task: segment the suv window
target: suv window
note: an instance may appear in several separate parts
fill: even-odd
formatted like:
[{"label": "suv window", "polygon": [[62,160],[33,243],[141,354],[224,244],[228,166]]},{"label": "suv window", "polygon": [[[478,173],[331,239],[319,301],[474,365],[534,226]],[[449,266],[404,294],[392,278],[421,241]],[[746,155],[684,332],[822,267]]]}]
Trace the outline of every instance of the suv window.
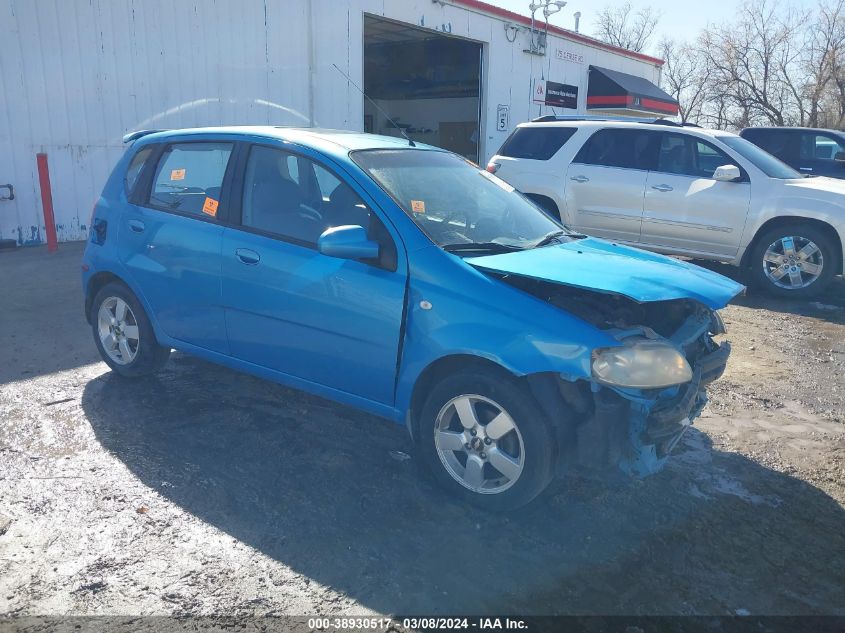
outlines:
[{"label": "suv window", "polygon": [[818,134],[806,133],[801,135],[800,152],[800,160],[827,160],[832,161],[837,153],[845,151],[842,142],[831,136]]},{"label": "suv window", "polygon": [[323,231],[333,226],[359,225],[370,229],[371,213],[355,192],[320,165],[304,157],[279,149],[263,146],[253,146],[248,157],[245,173],[241,225],[311,246],[315,245]]},{"label": "suv window", "polygon": [[539,160],[549,160],[570,139],[577,130],[576,128],[549,126],[547,127],[518,127],[503,144],[498,153],[499,155],[516,158]]},{"label": "suv window", "polygon": [[164,151],[157,166],[149,201],[150,206],[195,215],[216,217],[224,175],[234,146],[230,143],[206,142],[192,142],[171,145]]},{"label": "suv window", "polygon": [[603,166],[647,170],[653,169],[656,159],[658,137],[657,133],[645,130],[608,128],[598,131],[591,136],[578,153],[573,162],[578,163]]},{"label": "suv window", "polygon": [[146,161],[150,156],[155,146],[147,146],[142,148],[134,155],[129,164],[124,179],[125,190],[127,195],[131,195],[135,185],[137,182]]},{"label": "suv window", "polygon": [[758,129],[744,129],[741,136],[783,161],[790,163],[795,163],[798,159],[800,134],[790,130]]},{"label": "suv window", "polygon": [[688,135],[668,133],[663,133],[661,141],[657,164],[657,171],[665,173],[690,176],[700,178],[711,178],[717,167],[735,162],[721,151],[704,141]]}]

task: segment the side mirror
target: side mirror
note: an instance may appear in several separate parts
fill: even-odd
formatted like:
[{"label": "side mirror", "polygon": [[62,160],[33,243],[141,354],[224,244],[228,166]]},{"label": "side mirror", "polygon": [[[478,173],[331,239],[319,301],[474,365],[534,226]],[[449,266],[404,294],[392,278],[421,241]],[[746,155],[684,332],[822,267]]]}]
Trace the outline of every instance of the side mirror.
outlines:
[{"label": "side mirror", "polygon": [[845,162],[845,152],[839,151],[834,154],[833,160],[836,162]]},{"label": "side mirror", "polygon": [[724,165],[716,168],[713,174],[713,179],[722,182],[734,182],[741,179],[741,170],[735,165]]},{"label": "side mirror", "polygon": [[345,259],[372,259],[379,257],[379,244],[368,239],[366,230],[362,226],[354,225],[344,225],[330,228],[323,232],[319,238],[317,245],[320,253],[328,256]]}]

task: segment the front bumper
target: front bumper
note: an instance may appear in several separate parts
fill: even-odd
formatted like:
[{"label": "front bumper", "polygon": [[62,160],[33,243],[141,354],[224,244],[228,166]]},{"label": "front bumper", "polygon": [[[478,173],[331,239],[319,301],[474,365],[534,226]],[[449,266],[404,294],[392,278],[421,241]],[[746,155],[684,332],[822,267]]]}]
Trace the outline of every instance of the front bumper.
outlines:
[{"label": "front bumper", "polygon": [[706,386],[721,376],[724,372],[731,349],[728,342],[718,345],[710,335],[719,333],[720,322],[698,315],[689,319],[671,339],[684,352],[693,370],[693,379],[686,384],[662,390],[631,390],[606,387],[594,383],[590,393],[592,402],[582,408],[593,413],[575,426],[574,437],[567,438],[574,449],[564,452],[561,469],[568,470],[573,464],[580,470],[609,473],[620,470],[628,475],[646,476],[660,470],[674,447],[695,418],[700,414],[707,401]]}]

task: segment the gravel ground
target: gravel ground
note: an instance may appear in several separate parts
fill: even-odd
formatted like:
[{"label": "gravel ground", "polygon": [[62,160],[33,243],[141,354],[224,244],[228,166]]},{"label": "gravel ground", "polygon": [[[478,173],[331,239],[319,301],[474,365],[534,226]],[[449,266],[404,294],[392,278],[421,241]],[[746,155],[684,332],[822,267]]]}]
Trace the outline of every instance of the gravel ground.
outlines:
[{"label": "gravel ground", "polygon": [[711,390],[712,400],[663,474],[610,487],[579,481],[562,481],[544,503],[511,517],[492,516],[457,504],[419,475],[403,428],[356,411],[175,353],[160,376],[136,381],[121,380],[99,361],[81,310],[78,268],[81,245],[63,245],[55,255],[38,248],[0,254],[0,565],[0,615],[203,615],[461,613],[588,614],[845,614],[845,283],[840,279],[819,304],[788,303],[751,295],[724,310],[734,351],[727,373]]}]

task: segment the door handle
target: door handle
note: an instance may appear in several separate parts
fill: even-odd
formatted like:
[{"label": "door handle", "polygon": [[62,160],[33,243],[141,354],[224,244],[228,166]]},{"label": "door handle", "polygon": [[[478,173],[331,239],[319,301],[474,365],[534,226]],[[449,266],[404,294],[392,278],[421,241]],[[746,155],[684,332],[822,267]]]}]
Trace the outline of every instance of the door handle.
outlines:
[{"label": "door handle", "polygon": [[130,228],[133,232],[142,233],[145,229],[145,225],[142,221],[135,219],[131,219],[127,222]]},{"label": "door handle", "polygon": [[652,186],[652,189],[662,192],[668,192],[673,190],[673,187],[670,186],[665,184],[659,184],[661,185],[656,185]]},{"label": "door handle", "polygon": [[804,171],[813,171],[813,168],[811,167],[799,167],[799,170]]},{"label": "door handle", "polygon": [[582,175],[578,175],[578,176],[571,177],[570,180],[581,183],[584,183],[589,181],[588,177]]},{"label": "door handle", "polygon": [[260,255],[256,252],[249,249],[239,248],[235,250],[235,254],[241,262],[247,265],[257,265],[260,260]]}]

